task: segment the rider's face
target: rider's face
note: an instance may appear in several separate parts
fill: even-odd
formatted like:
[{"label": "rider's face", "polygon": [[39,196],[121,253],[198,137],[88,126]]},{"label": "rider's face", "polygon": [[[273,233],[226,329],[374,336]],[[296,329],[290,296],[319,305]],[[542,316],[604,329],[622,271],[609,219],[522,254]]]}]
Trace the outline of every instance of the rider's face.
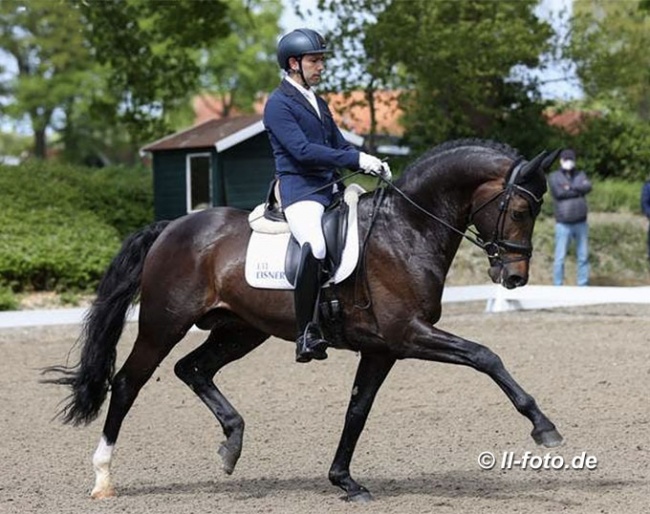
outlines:
[{"label": "rider's face", "polygon": [[[303,75],[306,82],[305,86],[314,86],[321,82],[321,75],[325,67],[325,60],[323,54],[307,54],[302,57],[302,65]],[[290,62],[292,70],[298,72],[299,70],[299,65],[297,61],[292,58]],[[294,77],[299,78],[299,73]]]}]

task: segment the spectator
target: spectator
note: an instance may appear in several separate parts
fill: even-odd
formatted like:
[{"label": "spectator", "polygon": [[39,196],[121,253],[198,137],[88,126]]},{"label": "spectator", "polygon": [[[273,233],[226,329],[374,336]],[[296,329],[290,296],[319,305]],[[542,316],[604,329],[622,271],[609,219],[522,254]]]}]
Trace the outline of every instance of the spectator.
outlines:
[{"label": "spectator", "polygon": [[565,260],[571,240],[575,240],[576,246],[577,276],[577,286],[588,286],[589,277],[588,224],[587,220],[588,210],[586,196],[592,189],[592,185],[584,171],[576,170],[576,153],[570,149],[564,149],[560,155],[561,169],[552,173],[549,178],[549,185],[554,202],[555,228],[555,252],[554,257],[553,280],[554,285],[562,285],[564,281]]},{"label": "spectator", "polygon": [[649,222],[647,238],[647,259],[650,264],[650,177],[644,184],[642,189],[641,202],[642,211],[644,215],[648,218]]}]

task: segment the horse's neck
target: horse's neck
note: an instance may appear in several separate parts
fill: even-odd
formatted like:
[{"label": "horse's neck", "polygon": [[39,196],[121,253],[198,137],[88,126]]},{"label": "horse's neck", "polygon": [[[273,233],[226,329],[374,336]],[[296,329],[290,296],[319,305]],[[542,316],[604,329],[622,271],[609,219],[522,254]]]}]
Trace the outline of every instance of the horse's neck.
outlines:
[{"label": "horse's neck", "polygon": [[[405,181],[401,188],[405,197],[411,200],[425,211],[431,214],[431,222],[437,217],[463,233],[467,227],[474,192],[487,180],[476,173],[467,172],[461,169],[449,168],[443,173],[432,171],[424,174],[415,181]],[[428,216],[421,211],[417,214],[417,209],[413,207],[412,212],[419,216]]]},{"label": "horse's neck", "polygon": [[[408,240],[410,244],[418,245],[419,250],[438,256],[453,256],[458,247],[462,233],[466,230],[471,200],[465,200],[462,193],[457,191],[452,196],[443,190],[433,190],[427,194],[416,195],[412,193],[400,192],[388,188],[379,203],[375,203],[376,199],[368,195],[360,205],[360,219],[363,232],[367,230],[380,230],[382,239]],[[374,226],[376,220],[380,221]]]},{"label": "horse's neck", "polygon": [[[440,223],[424,214],[393,191],[389,190],[380,205],[375,208],[371,196],[365,197],[359,207],[359,217],[360,239],[365,241],[368,236],[373,240],[372,251],[379,251],[382,259],[387,259],[386,263],[409,274],[421,277],[422,281],[417,286],[430,291],[443,287],[449,269],[460,244],[461,236]],[[450,213],[443,213],[441,208],[436,208],[432,214],[448,223]],[[462,233],[466,227],[458,220],[454,220],[455,228]]]}]

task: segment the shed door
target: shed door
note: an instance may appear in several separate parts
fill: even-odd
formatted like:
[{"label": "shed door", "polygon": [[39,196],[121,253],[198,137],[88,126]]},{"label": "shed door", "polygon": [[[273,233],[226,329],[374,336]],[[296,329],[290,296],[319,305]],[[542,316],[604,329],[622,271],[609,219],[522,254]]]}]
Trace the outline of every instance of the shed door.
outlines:
[{"label": "shed door", "polygon": [[205,209],[212,206],[211,167],[211,157],[209,153],[203,153],[199,154],[189,154],[187,157],[186,182],[187,188],[187,212],[191,212]]}]

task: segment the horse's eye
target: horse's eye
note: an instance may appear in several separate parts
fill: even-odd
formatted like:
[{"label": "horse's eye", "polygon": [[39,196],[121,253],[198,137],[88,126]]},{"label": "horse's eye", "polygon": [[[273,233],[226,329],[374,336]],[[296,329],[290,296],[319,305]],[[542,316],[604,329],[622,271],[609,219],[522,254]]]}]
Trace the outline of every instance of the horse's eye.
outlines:
[{"label": "horse's eye", "polygon": [[512,219],[515,221],[522,221],[525,219],[527,212],[525,211],[516,211],[512,210],[510,214]]}]

